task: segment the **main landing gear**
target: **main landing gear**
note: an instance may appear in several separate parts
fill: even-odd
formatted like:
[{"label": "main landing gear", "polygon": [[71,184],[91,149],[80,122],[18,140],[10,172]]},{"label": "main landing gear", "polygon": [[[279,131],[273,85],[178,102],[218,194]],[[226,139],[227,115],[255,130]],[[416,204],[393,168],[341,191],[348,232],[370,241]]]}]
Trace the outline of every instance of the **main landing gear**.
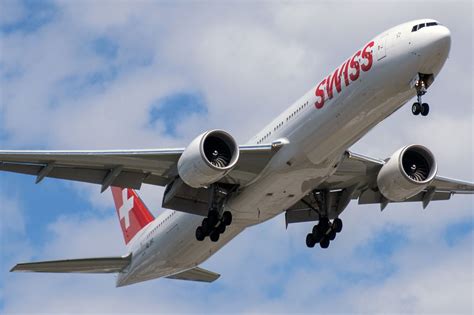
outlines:
[{"label": "main landing gear", "polygon": [[423,116],[427,116],[429,112],[429,106],[427,103],[423,103],[422,100],[422,96],[427,93],[425,92],[427,91],[425,81],[420,79],[416,82],[415,86],[417,93],[417,102],[413,103],[412,108],[412,112],[415,116],[420,114]]},{"label": "main landing gear", "polygon": [[225,232],[227,226],[229,226],[232,222],[232,215],[230,211],[225,211],[221,214],[223,209],[223,205],[224,201],[228,194],[228,191],[215,185],[211,185],[210,192],[209,211],[208,216],[202,220],[202,224],[196,229],[195,236],[198,241],[203,241],[208,235],[212,242],[217,242],[221,234]]},{"label": "main landing gear", "polygon": [[332,224],[327,217],[323,217],[319,220],[318,224],[313,227],[312,232],[307,235],[306,240],[306,245],[310,248],[314,248],[315,244],[319,243],[321,248],[328,248],[331,241],[335,239],[337,233],[340,233],[342,230],[343,224],[341,219],[339,218],[334,219]]},{"label": "main landing gear", "polygon": [[220,234],[224,234],[226,227],[230,225],[232,221],[232,215],[230,211],[226,211],[220,216],[218,210],[213,210],[209,212],[208,217],[204,218],[202,222],[201,226],[197,227],[196,232],[196,238],[198,241],[202,241],[208,236],[210,237],[211,241],[216,242],[219,240]]},{"label": "main landing gear", "polygon": [[317,213],[319,218],[318,224],[313,227],[311,233],[307,234],[306,240],[306,244],[309,248],[313,248],[318,242],[321,248],[328,248],[330,242],[334,240],[337,234],[342,231],[343,224],[341,219],[337,217],[331,222],[329,218],[330,211],[335,197],[331,197],[331,192],[327,190],[322,191],[313,191],[312,194],[314,200],[313,204],[305,202],[307,206]]}]

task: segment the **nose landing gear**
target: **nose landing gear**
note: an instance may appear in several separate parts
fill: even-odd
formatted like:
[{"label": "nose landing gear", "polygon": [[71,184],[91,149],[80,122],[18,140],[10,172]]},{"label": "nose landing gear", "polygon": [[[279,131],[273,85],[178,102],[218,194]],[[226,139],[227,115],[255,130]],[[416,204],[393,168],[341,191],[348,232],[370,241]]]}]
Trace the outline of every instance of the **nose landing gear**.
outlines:
[{"label": "nose landing gear", "polygon": [[422,96],[427,93],[426,84],[424,80],[420,79],[415,83],[415,87],[417,92],[417,102],[413,103],[412,108],[412,112],[415,116],[420,114],[423,116],[427,116],[429,112],[429,106],[427,103],[423,103],[422,100]]}]

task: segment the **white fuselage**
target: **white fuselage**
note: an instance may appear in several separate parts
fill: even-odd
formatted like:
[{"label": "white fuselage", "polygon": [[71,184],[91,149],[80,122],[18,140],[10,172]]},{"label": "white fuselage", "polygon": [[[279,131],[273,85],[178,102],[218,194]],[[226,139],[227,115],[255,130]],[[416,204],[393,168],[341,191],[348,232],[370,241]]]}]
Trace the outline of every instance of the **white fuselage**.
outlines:
[{"label": "white fuselage", "polygon": [[[168,210],[142,230],[131,243],[132,264],[118,276],[116,285],[120,286],[177,273],[201,264],[247,227],[263,222],[276,216],[300,200],[303,196],[322,183],[335,172],[344,152],[371,129],[402,106],[416,94],[414,85],[419,73],[437,75],[446,61],[450,46],[450,33],[446,27],[439,25],[427,27],[412,33],[412,26],[433,21],[425,19],[406,23],[390,29],[374,38],[337,68],[340,86],[333,80],[333,72],[281,114],[247,143],[252,144],[268,143],[283,138],[289,141],[276,154],[262,173],[248,185],[239,189],[224,206],[233,213],[233,223],[215,244],[207,238],[200,243],[195,237],[195,229],[202,222],[202,217],[186,213]],[[356,73],[355,62],[359,63],[359,74]],[[371,63],[366,53],[371,50]],[[328,86],[325,81],[333,81]]]}]

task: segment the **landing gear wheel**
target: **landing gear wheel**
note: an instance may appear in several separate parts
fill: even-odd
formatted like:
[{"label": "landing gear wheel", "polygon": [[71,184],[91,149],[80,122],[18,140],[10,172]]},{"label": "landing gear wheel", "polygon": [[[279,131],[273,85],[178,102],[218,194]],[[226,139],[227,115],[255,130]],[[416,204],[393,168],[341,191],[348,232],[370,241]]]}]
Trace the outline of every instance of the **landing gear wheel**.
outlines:
[{"label": "landing gear wheel", "polygon": [[426,103],[422,103],[421,108],[421,115],[423,116],[427,116],[429,112],[429,105]]},{"label": "landing gear wheel", "polygon": [[306,239],[306,243],[307,247],[312,248],[314,247],[316,242],[315,241],[313,235],[314,234],[308,233]]},{"label": "landing gear wheel", "polygon": [[217,230],[213,230],[210,234],[210,238],[212,242],[217,242],[219,239],[220,234]]},{"label": "landing gear wheel", "polygon": [[414,104],[413,102],[412,109],[412,113],[415,115],[419,115],[422,111],[422,107],[419,102],[415,102]]},{"label": "landing gear wheel", "polygon": [[204,235],[208,235],[210,230],[211,230],[211,227],[209,223],[209,219],[208,218],[204,218],[201,225],[202,229],[202,233],[203,231]]},{"label": "landing gear wheel", "polygon": [[230,211],[225,211],[222,216],[222,222],[225,226],[229,226],[232,222],[232,215]]},{"label": "landing gear wheel", "polygon": [[337,218],[333,220],[332,228],[336,233],[340,233],[342,230],[343,224],[341,219]]},{"label": "landing gear wheel", "polygon": [[226,225],[222,223],[215,229],[221,234],[223,234],[224,233],[226,229]]},{"label": "landing gear wheel", "polygon": [[336,235],[336,231],[333,229],[331,229],[327,236],[327,238],[331,241],[333,241],[335,239]]},{"label": "landing gear wheel", "polygon": [[314,242],[317,243],[321,242],[320,241],[324,236],[324,235],[321,228],[320,229],[319,225],[315,225],[313,228],[312,234]]},{"label": "landing gear wheel", "polygon": [[324,217],[320,219],[317,226],[320,232],[324,234],[328,230],[330,226],[330,222],[328,218],[326,217]]},{"label": "landing gear wheel", "polygon": [[219,220],[219,212],[215,210],[211,210],[209,213],[208,218],[210,227],[215,227]]},{"label": "landing gear wheel", "polygon": [[324,249],[328,248],[330,243],[330,240],[326,237],[324,237],[320,242],[320,247]]},{"label": "landing gear wheel", "polygon": [[202,228],[200,225],[196,230],[196,231],[195,235],[197,240],[199,241],[203,241],[205,237],[205,233],[204,233]]}]

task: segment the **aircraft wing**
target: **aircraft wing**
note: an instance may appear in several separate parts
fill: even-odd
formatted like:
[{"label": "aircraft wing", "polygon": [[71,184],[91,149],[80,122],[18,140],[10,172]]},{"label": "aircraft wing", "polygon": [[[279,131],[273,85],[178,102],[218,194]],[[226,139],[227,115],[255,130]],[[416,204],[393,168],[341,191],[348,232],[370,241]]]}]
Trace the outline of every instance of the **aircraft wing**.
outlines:
[{"label": "aircraft wing", "polygon": [[[372,186],[376,181],[377,174],[381,167],[385,164],[385,160],[376,159],[351,152],[347,151],[342,161],[340,166],[332,178],[329,178],[328,185],[333,187],[338,186],[336,182],[340,177],[351,178],[353,183],[355,179],[360,179],[368,186]],[[474,183],[448,178],[440,176],[436,176],[434,180],[427,189],[432,189],[437,192],[447,192],[453,194],[474,194]]]},{"label": "aircraft wing", "polygon": [[131,253],[130,255],[119,257],[110,257],[96,258],[76,259],[47,261],[27,263],[21,263],[14,266],[10,271],[13,272],[34,272],[57,273],[116,273],[121,271],[130,264],[131,258]]},{"label": "aircraft wing", "polygon": [[[140,189],[142,183],[164,186],[177,176],[177,162],[184,149],[176,149],[85,151],[0,151],[0,171],[6,171],[34,175],[37,183],[47,177],[99,184],[102,185],[102,192],[111,185],[125,188]],[[278,148],[275,144],[266,144],[263,145],[240,146],[240,158],[235,168],[219,182],[244,185],[252,180],[261,172]]]},{"label": "aircraft wing", "polygon": [[220,275],[216,273],[210,271],[199,267],[197,267],[169,276],[165,277],[169,279],[182,280],[194,281],[203,282],[212,282],[216,280],[220,277]]},{"label": "aircraft wing", "polygon": [[[358,204],[380,204],[382,210],[391,202],[384,198],[377,187],[377,174],[381,167],[385,164],[384,160],[377,159],[347,151],[340,163],[336,172],[321,185],[315,189],[329,191],[328,214],[331,219],[336,217],[341,213],[351,200],[358,199]],[[474,183],[448,178],[440,176],[436,176],[432,183],[425,190],[403,202],[422,202],[424,209],[432,201],[449,200],[453,194],[474,194]],[[313,210],[318,207],[317,205],[316,196],[309,194],[287,210],[285,214],[286,218],[286,224],[319,220],[318,212]]]}]

